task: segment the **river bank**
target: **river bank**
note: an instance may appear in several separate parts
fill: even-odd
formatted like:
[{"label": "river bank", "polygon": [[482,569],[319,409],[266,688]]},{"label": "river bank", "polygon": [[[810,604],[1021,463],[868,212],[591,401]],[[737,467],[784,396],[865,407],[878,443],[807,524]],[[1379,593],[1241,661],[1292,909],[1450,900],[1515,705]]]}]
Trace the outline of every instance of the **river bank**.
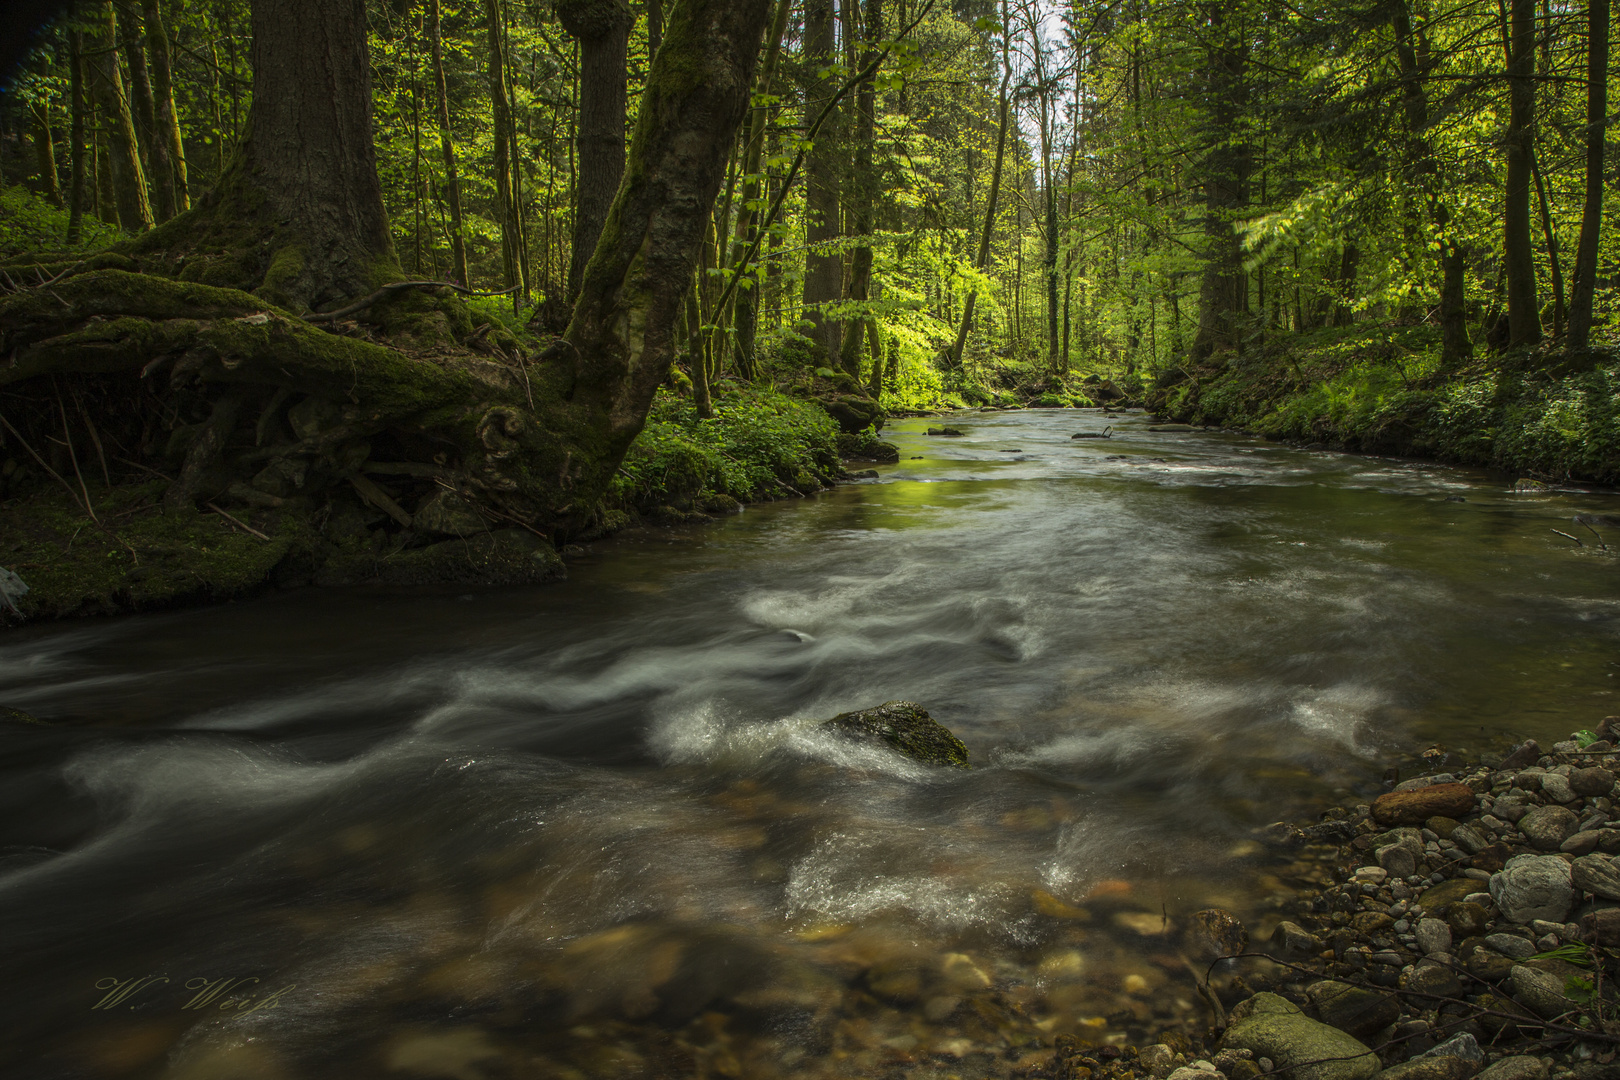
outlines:
[{"label": "river bank", "polygon": [[386,463],[359,462],[350,477],[311,478],[280,496],[259,495],[254,503],[225,497],[194,512],[161,506],[171,478],[148,468],[85,474],[76,460],[57,469],[79,480],[79,493],[28,474],[20,451],[7,458],[6,487],[16,494],[0,503],[0,565],[18,576],[27,588],[10,611],[0,602],[0,625],[227,601],[273,589],[364,584],[532,585],[564,575],[568,544],[587,543],[643,522],[665,525],[700,521],[737,512],[743,504],[797,497],[820,491],[848,475],[842,461],[887,460],[875,436],[846,436],[818,403],[774,392],[726,384],[716,392],[714,418],[701,421],[689,399],[662,392],[587,531],[554,547],[553,538],[458,504],[435,489],[415,500],[401,487],[421,478],[392,472]]},{"label": "river bank", "polygon": [[1606,352],[1575,359],[1550,351],[1486,355],[1459,369],[1446,369],[1439,362],[1437,331],[1424,326],[1361,326],[1349,329],[1330,328],[1283,339],[1209,366],[1166,370],[1147,394],[1148,406],[1177,421],[1228,428],[1317,448],[1423,458],[1446,463],[1495,468],[1542,480],[1620,483],[1620,361]]},{"label": "river bank", "polygon": [[1300,888],[1296,908],[1270,930],[1268,944],[1246,952],[1240,940],[1223,951],[1243,957],[1209,965],[1233,967],[1229,981],[1210,983],[1216,1026],[1187,1046],[1174,1039],[1140,1049],[1113,1049],[1060,1039],[1049,1076],[1065,1080],[1142,1075],[1194,1080],[1201,1076],[1246,1080],[1268,1073],[1320,1080],[1465,1080],[1479,1074],[1494,1080],[1611,1078],[1620,1037],[1613,1028],[1620,922],[1620,827],[1616,827],[1615,776],[1610,770],[1620,717],[1611,717],[1544,752],[1530,739],[1494,765],[1451,761],[1436,747],[1426,775],[1399,784],[1370,803],[1331,808],[1306,828],[1279,823],[1265,831],[1268,844],[1299,853],[1287,876],[1322,884]]}]

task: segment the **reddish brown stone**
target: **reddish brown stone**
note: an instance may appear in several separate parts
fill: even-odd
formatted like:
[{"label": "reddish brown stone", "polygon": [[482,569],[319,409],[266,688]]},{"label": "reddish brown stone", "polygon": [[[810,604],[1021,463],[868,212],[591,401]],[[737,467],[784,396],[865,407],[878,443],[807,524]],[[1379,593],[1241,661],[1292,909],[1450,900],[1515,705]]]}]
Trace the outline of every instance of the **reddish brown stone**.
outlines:
[{"label": "reddish brown stone", "polygon": [[1588,943],[1611,947],[1620,945],[1620,909],[1611,908],[1590,913],[1582,917],[1579,924],[1582,939]]},{"label": "reddish brown stone", "polygon": [[1505,864],[1515,853],[1513,848],[1507,844],[1499,841],[1488,845],[1473,855],[1469,864],[1474,868],[1493,873],[1501,870]]},{"label": "reddish brown stone", "polygon": [[1447,783],[1410,791],[1386,793],[1375,800],[1371,808],[1374,819],[1383,825],[1421,825],[1429,818],[1437,816],[1460,818],[1474,810],[1475,794],[1467,785],[1460,783]]}]

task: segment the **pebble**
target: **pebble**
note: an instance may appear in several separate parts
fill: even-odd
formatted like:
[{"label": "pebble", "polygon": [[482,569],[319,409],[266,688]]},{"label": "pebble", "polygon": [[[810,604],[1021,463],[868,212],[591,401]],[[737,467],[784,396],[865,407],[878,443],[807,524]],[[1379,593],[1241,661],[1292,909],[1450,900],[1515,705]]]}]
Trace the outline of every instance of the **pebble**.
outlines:
[{"label": "pebble", "polygon": [[1452,933],[1450,927],[1442,920],[1431,918],[1423,918],[1418,923],[1415,935],[1421,953],[1427,955],[1446,952],[1450,949],[1452,942]]},{"label": "pebble", "polygon": [[1534,946],[1524,938],[1504,933],[1493,933],[1485,937],[1484,941],[1486,945],[1505,956],[1517,959],[1524,959],[1534,954],[1535,950]]}]

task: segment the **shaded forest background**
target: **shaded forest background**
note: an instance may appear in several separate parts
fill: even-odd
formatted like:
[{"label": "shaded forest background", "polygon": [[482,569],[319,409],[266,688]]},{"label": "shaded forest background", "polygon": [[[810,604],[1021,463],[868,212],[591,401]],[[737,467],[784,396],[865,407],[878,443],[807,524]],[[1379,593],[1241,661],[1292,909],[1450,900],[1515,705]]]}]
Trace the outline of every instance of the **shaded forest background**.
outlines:
[{"label": "shaded forest background", "polygon": [[[1213,3],[1155,0],[1073,4],[802,0],[780,6],[749,128],[738,137],[681,334],[683,369],[701,380],[787,378],[818,369],[871,389],[891,408],[1041,399],[1047,404],[1140,395],[1143,380],[1175,381],[1210,357],[1260,354],[1302,334],[1328,349],[1348,336],[1402,356],[1407,381],[1485,350],[1607,335],[1615,323],[1612,155],[1588,115],[1608,79],[1606,2]],[[377,161],[396,251],[406,272],[506,295],[474,302],[489,319],[560,329],[586,253],[575,251],[578,219],[611,195],[580,188],[581,161],[631,125],[664,17],[660,4],[604,5],[596,25],[581,2],[401,0],[368,4]],[[4,92],[0,149],[5,248],[98,246],[171,217],[216,182],[241,136],[250,101],[248,5],[240,0],[110,0],[77,6],[46,29]],[[603,63],[624,83],[622,117],[582,114],[580,79],[599,78]],[[776,202],[782,207],[750,260],[749,235]],[[1599,200],[1595,217],[1587,191],[1595,142]],[[826,110],[822,128],[797,167],[811,125]]]}]

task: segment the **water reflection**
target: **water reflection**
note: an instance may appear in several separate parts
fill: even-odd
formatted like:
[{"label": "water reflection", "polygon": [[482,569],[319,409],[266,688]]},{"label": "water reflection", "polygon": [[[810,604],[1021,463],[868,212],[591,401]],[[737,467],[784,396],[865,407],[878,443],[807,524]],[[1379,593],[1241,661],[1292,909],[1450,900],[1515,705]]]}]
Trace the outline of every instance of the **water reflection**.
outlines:
[{"label": "water reflection", "polygon": [[[1007,1074],[1035,1060],[1056,1033],[1133,1040],[1202,1016],[1189,974],[1188,914],[1213,904],[1235,910],[1263,937],[1281,893],[1320,870],[1276,860],[1251,838],[1254,827],[1372,791],[1389,754],[1436,740],[1465,753],[1521,736],[1555,737],[1609,712],[1618,604],[1612,560],[1550,533],[1574,513],[1610,511],[1609,495],[1511,491],[1477,473],[1279,448],[1236,436],[1147,433],[1144,420],[1049,411],[968,417],[965,439],[928,438],[923,420],[893,426],[902,460],[874,481],[687,531],[599,543],[562,585],[501,592],[301,592],[221,609],[17,631],[0,643],[0,700],[61,723],[6,730],[0,828],[8,1076],[506,1076]],[[816,720],[897,697],[920,701],[969,744],[976,769],[944,772],[827,736]],[[99,982],[161,977],[108,1009]],[[241,980],[200,1007],[187,983]],[[1070,440],[1111,422],[1114,439]]]}]

